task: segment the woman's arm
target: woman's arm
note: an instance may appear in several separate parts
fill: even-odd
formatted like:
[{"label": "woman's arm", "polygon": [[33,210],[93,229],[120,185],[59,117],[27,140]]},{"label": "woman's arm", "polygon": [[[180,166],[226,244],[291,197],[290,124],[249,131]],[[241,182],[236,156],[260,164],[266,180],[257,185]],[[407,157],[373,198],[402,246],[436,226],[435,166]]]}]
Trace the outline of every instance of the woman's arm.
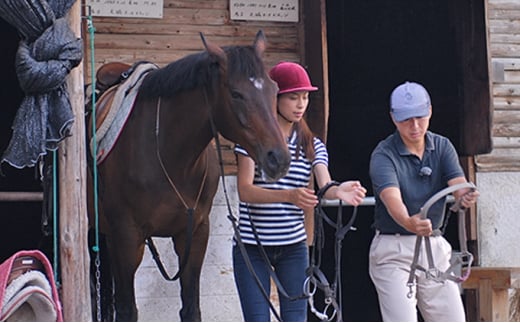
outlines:
[{"label": "woman's arm", "polygon": [[[351,205],[356,206],[360,204],[365,196],[366,190],[359,181],[346,181],[336,185],[332,186],[325,192],[324,197],[326,199],[340,199],[345,202]],[[328,168],[325,164],[319,163],[314,166],[314,172],[318,186],[318,188],[322,188],[330,182],[331,182],[331,177]]]},{"label": "woman's arm", "polygon": [[237,156],[238,167],[237,180],[238,192],[240,200],[247,203],[277,203],[284,202],[291,203],[303,209],[313,208],[318,202],[317,198],[312,190],[308,188],[302,188],[279,190],[268,189],[253,185],[255,165],[253,160],[249,157],[239,154]]}]

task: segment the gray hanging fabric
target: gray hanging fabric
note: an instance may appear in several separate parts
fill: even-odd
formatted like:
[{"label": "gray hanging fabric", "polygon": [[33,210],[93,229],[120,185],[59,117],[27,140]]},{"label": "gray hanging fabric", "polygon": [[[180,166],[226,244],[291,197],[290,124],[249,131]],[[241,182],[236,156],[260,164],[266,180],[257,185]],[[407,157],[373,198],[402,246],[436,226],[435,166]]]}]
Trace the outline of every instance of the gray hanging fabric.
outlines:
[{"label": "gray hanging fabric", "polygon": [[9,145],[3,155],[0,163],[7,162],[15,168],[33,167],[48,150],[57,150],[59,142],[69,135],[74,118],[65,82],[69,72],[81,62],[83,53],[82,41],[74,35],[67,22],[65,15],[76,0],[58,0],[54,1],[34,0],[1,0],[0,5],[0,16],[18,30],[22,38],[17,52],[15,64],[19,84],[25,95],[15,117],[12,128],[13,132]]}]

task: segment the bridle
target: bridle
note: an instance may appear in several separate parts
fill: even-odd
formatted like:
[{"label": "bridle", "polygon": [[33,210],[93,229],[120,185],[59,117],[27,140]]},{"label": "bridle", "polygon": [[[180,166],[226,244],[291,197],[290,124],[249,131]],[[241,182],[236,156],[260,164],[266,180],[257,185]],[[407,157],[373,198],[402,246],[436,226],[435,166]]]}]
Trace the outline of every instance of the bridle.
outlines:
[{"label": "bridle", "polygon": [[[417,236],[412,264],[411,263],[409,278],[407,282],[409,289],[407,296],[410,299],[413,295],[413,288],[416,284],[416,277],[415,272],[419,270],[424,272],[427,279],[442,283],[451,280],[457,283],[463,282],[469,277],[473,260],[473,255],[468,251],[465,224],[465,210],[461,204],[462,197],[460,197],[449,210],[458,213],[458,229],[461,252],[460,257],[451,262],[450,266],[446,271],[442,271],[435,266],[433,256],[430,239],[428,236]],[[439,200],[445,196],[460,189],[467,188],[471,189],[466,194],[475,190],[475,184],[466,182],[450,186],[438,192],[425,202],[420,211],[421,218],[426,219],[428,214],[429,208]],[[428,264],[428,268],[425,268],[418,263],[422,242],[424,239],[427,259]],[[467,271],[461,276],[455,275],[454,272],[457,266],[465,267]],[[437,229],[433,232],[433,236],[438,236],[442,235],[441,230]],[[440,223],[444,222],[444,212]]]},{"label": "bridle", "polygon": [[[341,252],[342,242],[347,232],[353,229],[353,224],[357,216],[357,206],[354,207],[352,215],[346,225],[343,225],[343,215],[342,210],[343,206],[340,199],[339,203],[336,222],[328,217],[322,206],[321,202],[327,190],[333,186],[339,186],[340,182],[332,181],[327,184],[318,190],[317,195],[319,202],[315,209],[314,216],[314,238],[310,265],[307,271],[308,277],[306,283],[306,290],[308,290],[310,311],[323,321],[331,321],[336,315],[336,321],[343,321],[342,315],[341,270]],[[324,221],[335,229],[335,243],[334,250],[335,258],[334,271],[335,269],[334,279],[332,284],[328,283],[325,275],[320,269],[322,256],[322,252],[325,242]],[[313,296],[317,288],[323,291],[325,307],[321,313],[315,307],[313,301]],[[333,312],[329,315],[329,310]],[[311,292],[311,285],[313,287]]]}]

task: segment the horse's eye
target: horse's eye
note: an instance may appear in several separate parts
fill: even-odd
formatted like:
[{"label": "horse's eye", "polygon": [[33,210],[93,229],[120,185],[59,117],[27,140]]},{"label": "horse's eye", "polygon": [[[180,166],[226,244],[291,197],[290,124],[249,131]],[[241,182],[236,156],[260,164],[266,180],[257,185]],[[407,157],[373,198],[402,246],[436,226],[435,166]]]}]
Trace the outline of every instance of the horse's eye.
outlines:
[{"label": "horse's eye", "polygon": [[235,99],[243,99],[243,97],[241,93],[235,90],[232,90],[231,93],[232,98]]}]

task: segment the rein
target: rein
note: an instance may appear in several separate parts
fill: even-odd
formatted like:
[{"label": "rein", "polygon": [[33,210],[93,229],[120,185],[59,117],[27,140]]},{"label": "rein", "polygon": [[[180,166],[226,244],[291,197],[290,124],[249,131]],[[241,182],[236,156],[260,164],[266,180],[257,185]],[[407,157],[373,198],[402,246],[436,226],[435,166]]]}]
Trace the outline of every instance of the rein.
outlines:
[{"label": "rein", "polygon": [[[220,141],[216,125],[211,114],[211,108],[210,110],[210,123],[213,137],[215,141],[215,144],[218,157],[220,172],[220,176],[222,180],[222,185],[228,212],[228,218],[232,225],[235,239],[249,271],[253,277],[263,296],[266,300],[273,314],[280,323],[282,320],[271,301],[267,291],[263,287],[260,280],[256,274],[241,238],[237,223],[237,219],[233,214],[225,181],[225,173]],[[204,92],[204,97],[209,106],[206,90]]]},{"label": "rein", "polygon": [[[434,263],[433,255],[430,240],[428,236],[417,236],[413,259],[410,269],[410,273],[407,285],[409,289],[407,296],[410,299],[413,295],[413,288],[416,284],[415,280],[416,278],[415,274],[416,270],[423,271],[428,279],[438,282],[443,283],[447,280],[451,280],[457,283],[461,283],[469,277],[473,260],[473,256],[468,250],[465,223],[465,210],[461,203],[462,197],[449,209],[458,213],[458,230],[461,252],[461,256],[454,261],[451,261],[450,267],[444,272],[437,268]],[[462,183],[450,186],[438,192],[428,199],[421,209],[420,214],[422,219],[426,219],[430,207],[443,197],[453,192],[463,188],[470,188],[470,192],[476,189],[474,183]],[[417,263],[418,262],[422,241],[424,239],[428,265],[427,269]],[[461,276],[454,275],[454,269],[459,265],[467,268],[465,274]],[[432,236],[438,236],[443,234],[439,229],[435,229]],[[444,211],[443,216],[441,223],[444,221]]]},{"label": "rein", "polygon": [[165,167],[160,153],[159,144],[160,116],[161,98],[159,97],[156,110],[156,125],[155,129],[156,147],[156,154],[162,170],[170,185],[185,208],[187,212],[188,218],[186,241],[186,246],[182,263],[180,264],[177,272],[174,277],[170,277],[160,259],[160,257],[153,241],[152,237],[147,238],[146,242],[155,261],[161,273],[166,280],[173,281],[179,278],[186,266],[191,250],[191,246],[194,218],[193,220],[193,215],[197,207],[206,181],[208,169],[208,159],[206,156],[206,165],[204,175],[193,207],[189,207],[172,180]]}]

